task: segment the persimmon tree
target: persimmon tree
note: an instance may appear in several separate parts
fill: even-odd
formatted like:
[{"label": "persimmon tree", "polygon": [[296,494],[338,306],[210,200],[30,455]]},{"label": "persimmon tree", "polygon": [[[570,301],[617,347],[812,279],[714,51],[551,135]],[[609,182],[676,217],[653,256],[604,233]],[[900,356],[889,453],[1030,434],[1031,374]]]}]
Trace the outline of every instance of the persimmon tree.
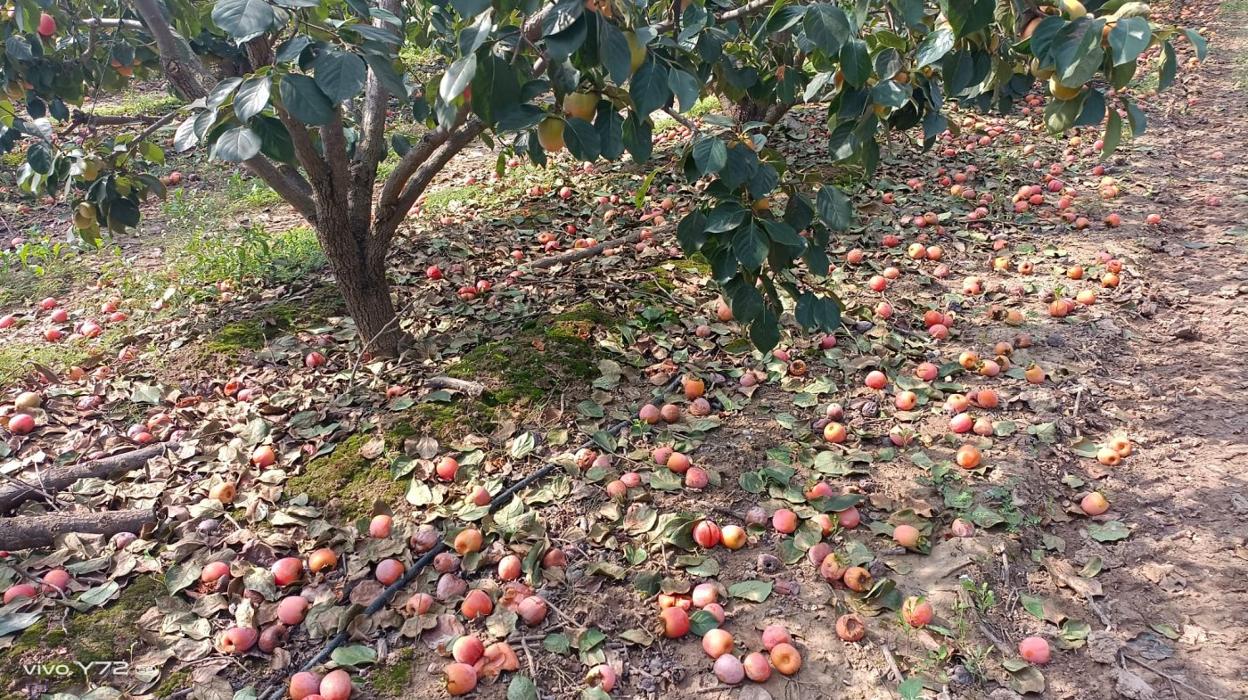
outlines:
[{"label": "persimmon tree", "polygon": [[[1129,132],[1143,131],[1144,115],[1129,94],[1144,50],[1160,45],[1160,59],[1147,66],[1165,89],[1179,66],[1171,40],[1183,32],[1203,57],[1204,43],[1195,32],[1153,22],[1144,3],[1110,1],[1091,13],[1072,0],[1059,7],[1038,7],[1009,0],[862,0],[844,7],[830,2],[645,0],[450,0],[446,2],[379,0],[219,0],[210,4],[99,0],[18,0],[0,28],[5,50],[1,74],[8,99],[0,103],[0,150],[26,148],[20,183],[28,192],[63,196],[75,204],[74,226],[87,239],[139,225],[141,200],[164,189],[152,172],[166,157],[156,140],[163,126],[174,128],[173,149],[206,148],[214,159],[240,163],[271,187],[314,227],[365,346],[380,355],[397,352],[404,338],[386,277],[387,255],[401,223],[439,172],[474,140],[501,145],[540,164],[565,149],[578,161],[651,158],[655,111],[680,116],[706,95],[720,95],[738,119],[706,119],[679,156],[688,178],[705,181],[706,197],[676,227],[685,253],[705,256],[736,317],[761,349],[776,345],[781,311],[792,307],[799,324],[830,331],[840,326],[840,304],[826,284],[828,238],[852,227],[850,197],[830,184],[812,191],[789,172],[781,154],[770,145],[767,125],[798,101],[826,104],[830,156],[868,177],[876,169],[885,133],[912,131],[929,147],[950,125],[941,111],[951,99],[983,109],[1006,110],[1040,78],[1053,96],[1044,113],[1051,132],[1101,123],[1107,153]],[[162,71],[190,102],[173,115],[143,128],[79,143],[61,138],[56,127],[87,97],[122,86],[133,72]],[[252,72],[211,84],[185,53],[185,42],[172,26],[191,36],[205,30],[244,51]],[[441,54],[447,68],[426,83],[405,72],[397,55],[406,43]],[[414,142],[391,131],[397,112],[428,127]],[[382,179],[377,166],[392,151],[398,164]]]}]

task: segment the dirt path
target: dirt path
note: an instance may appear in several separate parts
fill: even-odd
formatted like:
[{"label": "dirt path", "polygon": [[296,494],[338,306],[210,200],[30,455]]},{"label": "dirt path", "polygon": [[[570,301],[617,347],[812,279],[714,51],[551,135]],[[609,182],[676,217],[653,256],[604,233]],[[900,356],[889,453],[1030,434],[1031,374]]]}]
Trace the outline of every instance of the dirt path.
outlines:
[{"label": "dirt path", "polygon": [[1186,88],[1192,107],[1157,116],[1123,168],[1134,183],[1125,211],[1161,213],[1160,231],[1131,228],[1107,245],[1122,251],[1144,286],[1124,342],[1101,345],[1104,371],[1086,377],[1088,407],[1119,423],[1138,441],[1138,454],[1105,479],[1137,529],[1129,541],[1100,553],[1117,559],[1101,578],[1106,592],[1104,611],[1128,653],[1173,678],[1166,679],[1129,662],[1163,697],[1248,697],[1248,529],[1243,522],[1248,514],[1248,418],[1241,403],[1248,386],[1243,350],[1248,339],[1244,303],[1248,288],[1248,198],[1248,143],[1241,134],[1248,119],[1248,95],[1237,86],[1237,75],[1248,52],[1247,12],[1227,4],[1213,23],[1212,53],[1199,75]]}]

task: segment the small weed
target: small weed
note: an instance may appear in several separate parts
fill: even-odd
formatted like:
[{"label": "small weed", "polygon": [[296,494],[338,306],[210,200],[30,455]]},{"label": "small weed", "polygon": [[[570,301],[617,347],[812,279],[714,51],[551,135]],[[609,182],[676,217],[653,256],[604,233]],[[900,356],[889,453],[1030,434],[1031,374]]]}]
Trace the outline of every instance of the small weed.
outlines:
[{"label": "small weed", "polygon": [[973,580],[963,576],[960,580],[962,588],[971,595],[975,607],[981,612],[987,612],[993,608],[997,603],[996,595],[987,582],[977,583]]},{"label": "small weed", "polygon": [[[109,257],[117,254],[116,247],[97,251],[84,251],[71,244],[36,235],[28,237],[26,241],[14,251],[0,253],[0,307],[10,306],[27,300],[60,295],[91,277],[94,269]],[[87,257],[95,257],[88,264]]]},{"label": "small weed", "polygon": [[257,179],[244,177],[241,173],[232,173],[227,181],[225,190],[227,199],[235,210],[255,209],[278,204],[283,201],[280,195],[263,182]]},{"label": "small weed", "polygon": [[177,276],[192,287],[204,287],[223,280],[256,280],[266,284],[285,284],[299,280],[325,266],[325,259],[313,230],[306,226],[296,227],[282,233],[270,234],[262,226],[251,226],[230,234],[197,232],[188,242],[175,263]]},{"label": "small weed", "polygon": [[95,105],[93,113],[98,116],[129,116],[138,115],[161,116],[181,105],[182,101],[170,94],[152,93],[125,94],[117,103]]}]

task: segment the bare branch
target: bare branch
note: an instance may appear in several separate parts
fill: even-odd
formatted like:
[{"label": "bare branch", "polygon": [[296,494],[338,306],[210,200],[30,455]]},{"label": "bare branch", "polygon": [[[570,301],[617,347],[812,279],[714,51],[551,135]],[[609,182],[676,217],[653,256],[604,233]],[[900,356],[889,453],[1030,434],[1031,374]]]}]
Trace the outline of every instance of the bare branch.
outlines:
[{"label": "bare branch", "polygon": [[[774,4],[775,0],[751,0],[746,4],[734,9],[715,14],[715,18],[718,22],[727,23],[751,15],[768,8]],[[651,26],[656,32],[661,33],[668,31],[675,25],[669,19]]]},{"label": "bare branch", "polygon": [[161,65],[170,82],[179,94],[187,100],[195,100],[206,96],[212,79],[186,40],[173,30],[163,8],[163,4],[155,0],[135,0],[133,6],[155,41],[159,50]]},{"label": "bare branch", "polygon": [[264,156],[257,156],[243,162],[246,167],[276,192],[311,224],[315,225],[317,218],[316,204],[312,197],[309,185],[296,170],[287,166],[276,166]]},{"label": "bare branch", "polygon": [[663,110],[666,114],[683,126],[691,131],[693,136],[697,136],[699,130],[696,124],[671,108],[665,107]]},{"label": "bare branch", "polygon": [[421,138],[401,159],[384,184],[379,200],[376,220],[380,221],[391,214],[405,185],[417,168],[427,160],[431,154],[450,138],[454,126],[442,125],[425,133]]},{"label": "bare branch", "polygon": [[[351,188],[349,194],[349,216],[353,227],[361,230],[367,227],[372,214],[373,192],[378,165],[386,153],[385,130],[387,119],[387,109],[390,96],[375,72],[370,69],[366,85],[361,119],[362,136],[355,154],[355,161],[351,166]],[[379,7],[397,15],[401,12],[398,0],[381,0]],[[387,26],[380,20],[374,20],[373,25],[382,29]]]},{"label": "bare branch", "polygon": [[374,236],[383,252],[388,248],[389,241],[399,224],[431,182],[447,163],[465,147],[485,130],[486,125],[474,116],[470,118],[453,132],[440,149],[431,155],[419,166],[398,197],[393,209],[387,211],[384,219],[378,218],[374,226]]},{"label": "bare branch", "polygon": [[143,23],[137,20],[114,18],[79,18],[74,21],[85,26],[107,28],[120,28],[138,31],[147,31]]}]

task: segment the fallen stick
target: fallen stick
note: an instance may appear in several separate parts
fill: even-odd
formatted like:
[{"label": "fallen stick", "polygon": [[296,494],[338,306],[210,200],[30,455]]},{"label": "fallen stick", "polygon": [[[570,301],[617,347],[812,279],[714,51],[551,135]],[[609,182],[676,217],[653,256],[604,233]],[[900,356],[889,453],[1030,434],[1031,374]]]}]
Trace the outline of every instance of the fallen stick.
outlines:
[{"label": "fallen stick", "polygon": [[1194,687],[1146,662],[1130,655],[1120,652],[1123,658],[1132,662],[1171,682],[1180,686],[1197,695],[1214,700],[1219,700],[1218,696],[1209,694]]},{"label": "fallen stick", "polygon": [[69,533],[87,533],[111,536],[120,532],[139,533],[144,524],[155,523],[155,512],[149,508],[117,511],[64,513],[35,516],[19,516],[0,519],[0,550],[21,550],[49,546],[58,535]]},{"label": "fallen stick", "polygon": [[537,260],[528,266],[534,269],[545,269],[562,264],[575,262],[598,255],[607,249],[639,241],[641,236],[641,229],[638,229],[628,235],[608,240],[590,247],[574,250],[561,254]]},{"label": "fallen stick", "polygon": [[172,445],[164,442],[147,447],[90,461],[54,467],[40,473],[36,478],[23,480],[0,487],[0,512],[8,511],[27,500],[63,489],[83,478],[106,478],[116,473],[140,467]]},{"label": "fallen stick", "polygon": [[482,384],[468,380],[464,380],[443,376],[435,376],[427,379],[424,383],[425,386],[436,389],[447,389],[467,394],[474,397],[479,396],[484,392],[485,388]]}]

